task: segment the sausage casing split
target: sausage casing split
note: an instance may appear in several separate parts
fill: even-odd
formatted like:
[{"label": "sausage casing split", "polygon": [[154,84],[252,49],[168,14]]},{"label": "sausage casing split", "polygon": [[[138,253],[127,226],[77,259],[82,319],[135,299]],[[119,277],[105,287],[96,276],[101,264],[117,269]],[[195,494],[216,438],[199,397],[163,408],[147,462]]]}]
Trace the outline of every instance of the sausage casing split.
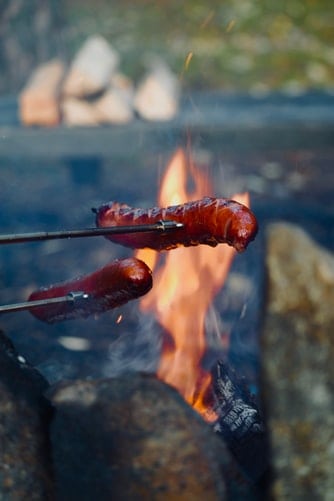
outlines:
[{"label": "sausage casing split", "polygon": [[128,258],[129,259],[116,260],[91,274],[73,280],[58,284],[33,292],[29,297],[29,301],[65,296],[71,292],[80,291],[88,294],[88,298],[82,301],[77,302],[68,302],[46,305],[39,307],[31,308],[30,312],[39,319],[48,323],[53,323],[64,320],[87,317],[93,314],[99,314],[128,302],[141,296],[148,292],[152,286],[152,273],[148,266],[141,260],[134,258]]},{"label": "sausage casing split", "polygon": [[170,220],[183,223],[182,228],[159,233],[155,232],[112,235],[105,237],[114,242],[132,248],[143,248],[147,247],[159,251],[172,249],[181,245],[186,246],[194,246],[204,244],[214,247],[220,243],[226,243],[232,246],[238,251],[243,251],[256,235],[258,227],[256,218],[249,208],[233,200],[221,198],[206,197],[202,199],[164,208],[155,207],[147,209],[134,208],[115,202],[107,203],[96,210],[96,224],[100,227],[156,223],[162,220]]}]

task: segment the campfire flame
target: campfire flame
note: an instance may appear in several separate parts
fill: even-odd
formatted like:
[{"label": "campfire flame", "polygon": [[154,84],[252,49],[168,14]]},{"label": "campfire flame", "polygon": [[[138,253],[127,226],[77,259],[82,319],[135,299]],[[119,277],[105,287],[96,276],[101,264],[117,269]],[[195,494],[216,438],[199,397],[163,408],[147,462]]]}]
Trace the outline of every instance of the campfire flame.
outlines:
[{"label": "campfire flame", "polygon": [[[189,248],[181,247],[166,253],[158,253],[149,249],[144,249],[137,252],[136,256],[146,262],[154,271],[154,287],[141,301],[141,309],[146,312],[152,312],[168,334],[164,340],[160,363],[157,374],[159,378],[177,389],[189,404],[201,414],[208,421],[213,421],[218,417],[206,402],[206,395],[210,387],[211,375],[201,367],[201,361],[206,350],[205,317],[214,297],[223,285],[235,254],[235,249],[226,245],[220,245],[215,248],[203,245]],[[182,149],[178,149],[170,161],[162,181],[158,202],[159,206],[175,205],[212,195],[212,187],[207,176],[190,161]],[[248,194],[239,194],[231,197],[245,205],[249,203]],[[191,192],[186,191],[190,174],[195,188]]]}]

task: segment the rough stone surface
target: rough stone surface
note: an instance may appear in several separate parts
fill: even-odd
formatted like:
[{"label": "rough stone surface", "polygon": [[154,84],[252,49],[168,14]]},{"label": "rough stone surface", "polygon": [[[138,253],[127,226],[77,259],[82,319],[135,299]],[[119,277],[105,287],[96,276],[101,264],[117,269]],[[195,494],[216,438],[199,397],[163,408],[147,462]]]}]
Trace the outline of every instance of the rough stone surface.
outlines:
[{"label": "rough stone surface", "polygon": [[183,400],[176,391],[153,377],[135,375],[122,378],[96,381],[80,381],[64,384],[53,392],[52,401],[56,408],[55,418],[51,430],[55,469],[59,500],[118,499],[183,500],[225,500],[225,490],[221,467],[228,470],[229,456],[225,448],[209,427]]},{"label": "rough stone surface", "polygon": [[327,500],[334,499],[334,394],[333,390],[334,372],[334,256],[319,246],[300,228],[292,225],[276,223],[270,226],[267,234],[268,303],[262,338],[264,396],[271,435],[274,477],[272,488],[275,500],[300,499],[306,500],[323,499]]},{"label": "rough stone surface", "polygon": [[10,341],[0,331],[0,499],[10,501],[28,499],[33,501],[53,499],[53,485],[49,450],[48,425],[50,418],[50,408],[45,398],[42,396],[48,385],[42,376],[25,362],[15,351]]}]

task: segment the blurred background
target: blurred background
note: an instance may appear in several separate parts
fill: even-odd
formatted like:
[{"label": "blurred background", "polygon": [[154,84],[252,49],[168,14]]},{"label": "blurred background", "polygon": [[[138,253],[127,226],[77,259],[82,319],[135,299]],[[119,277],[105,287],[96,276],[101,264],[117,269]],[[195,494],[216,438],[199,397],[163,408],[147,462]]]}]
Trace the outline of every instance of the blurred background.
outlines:
[{"label": "blurred background", "polygon": [[135,80],[140,76],[147,61],[153,54],[162,57],[179,76],[185,89],[208,90],[249,91],[262,94],[270,90],[283,90],[294,94],[310,89],[332,88],[334,81],[334,36],[331,0],[265,0],[261,1],[237,0],[186,0],[181,3],[176,0],[127,0],[117,1],[97,0],[93,2],[86,0],[0,0],[0,62],[1,68],[0,93],[7,94],[17,93],[37,64],[56,56],[69,60],[89,35],[101,34],[114,46],[121,56],[121,66],[124,73]]},{"label": "blurred background", "polygon": [[[273,464],[278,473],[278,499],[334,499],[333,468],[334,352],[333,348],[334,232],[334,57],[333,0],[121,0],[0,0],[0,233],[10,233],[90,227],[96,223],[91,209],[113,199],[137,207],[154,206],[165,168],[177,148],[183,148],[199,168],[210,176],[216,196],[228,196],[248,190],[259,225],[259,234],[246,253],[236,257],[228,277],[206,318],[206,333],[210,348],[201,362],[208,368],[212,359],[225,358],[243,376],[254,395],[264,394],[269,426],[273,439]],[[156,372],[164,332],[158,322],[133,303],[96,317],[46,325],[27,313],[2,316],[0,326],[23,355],[52,383],[66,379],[111,377],[132,371]],[[24,301],[33,290],[95,271],[114,258],[129,257],[133,252],[102,239],[92,239],[51,241],[12,246],[0,245],[0,305]],[[22,121],[22,91],[32,73],[42,64],[57,57],[69,67],[89,37],[101,35],[114,50],[119,60],[119,71],[130,83],[130,121],[98,120],[91,109],[113,89],[108,79],[98,93],[68,97],[38,77],[30,88],[30,101],[39,112],[51,107],[51,121]],[[137,97],[141,78],[155,61],[163,61],[171,71],[173,82],[181,83],[181,103],[172,117],[148,117],[132,105],[132,89]],[[66,98],[84,106],[86,120],[69,120],[64,105]],[[152,106],[150,89],[146,112],[159,107],[161,92]],[[102,61],[107,58],[90,56],[87,63]],[[166,95],[178,102],[178,91]]]}]

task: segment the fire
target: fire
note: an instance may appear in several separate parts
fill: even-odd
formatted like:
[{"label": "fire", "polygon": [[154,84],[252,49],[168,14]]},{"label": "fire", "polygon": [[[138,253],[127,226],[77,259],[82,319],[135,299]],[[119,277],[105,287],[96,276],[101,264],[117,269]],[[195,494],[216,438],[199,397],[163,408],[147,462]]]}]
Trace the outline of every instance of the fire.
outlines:
[{"label": "fire", "polygon": [[[163,254],[147,249],[137,251],[137,257],[145,261],[154,271],[154,287],[141,301],[141,310],[153,312],[169,336],[165,338],[157,375],[161,379],[176,388],[184,397],[208,422],[216,419],[215,413],[205,404],[205,396],[211,384],[211,374],[201,367],[201,361],[206,350],[205,317],[214,297],[224,283],[235,253],[234,249],[226,245],[220,245],[214,248],[203,245],[189,248],[181,247]],[[158,203],[161,206],[175,205],[202,198],[207,195],[212,195],[212,188],[207,177],[190,162],[181,148],[174,155],[163,178]],[[248,205],[248,194],[239,194],[232,198],[246,205]],[[187,191],[189,172],[195,185],[192,192]]]}]

